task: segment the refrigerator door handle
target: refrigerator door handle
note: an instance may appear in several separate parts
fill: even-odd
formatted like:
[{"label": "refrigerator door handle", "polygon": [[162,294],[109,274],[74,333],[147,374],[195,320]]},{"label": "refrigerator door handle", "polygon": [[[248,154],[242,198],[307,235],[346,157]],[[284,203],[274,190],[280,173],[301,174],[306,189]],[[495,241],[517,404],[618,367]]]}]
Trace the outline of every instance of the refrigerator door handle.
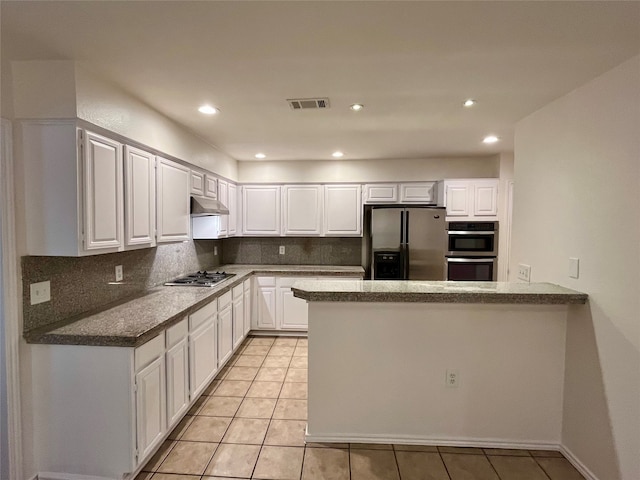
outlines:
[{"label": "refrigerator door handle", "polygon": [[409,215],[409,211],[404,210],[404,215],[405,219],[404,224],[404,242],[403,246],[404,252],[403,256],[404,264],[403,271],[403,279],[408,281],[410,274],[410,260],[409,256],[410,252],[409,243],[409,221],[410,223]]},{"label": "refrigerator door handle", "polygon": [[402,246],[405,242],[405,217],[404,215],[405,213],[402,209],[400,212],[400,245]]}]

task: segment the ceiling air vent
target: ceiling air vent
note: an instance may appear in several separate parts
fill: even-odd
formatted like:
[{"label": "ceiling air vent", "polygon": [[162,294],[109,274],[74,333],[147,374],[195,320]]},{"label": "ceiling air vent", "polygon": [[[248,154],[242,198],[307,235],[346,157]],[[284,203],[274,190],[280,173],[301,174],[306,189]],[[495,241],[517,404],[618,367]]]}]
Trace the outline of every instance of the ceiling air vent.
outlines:
[{"label": "ceiling air vent", "polygon": [[306,98],[304,99],[287,99],[287,101],[293,110],[312,109],[322,109],[329,108],[329,98]]}]

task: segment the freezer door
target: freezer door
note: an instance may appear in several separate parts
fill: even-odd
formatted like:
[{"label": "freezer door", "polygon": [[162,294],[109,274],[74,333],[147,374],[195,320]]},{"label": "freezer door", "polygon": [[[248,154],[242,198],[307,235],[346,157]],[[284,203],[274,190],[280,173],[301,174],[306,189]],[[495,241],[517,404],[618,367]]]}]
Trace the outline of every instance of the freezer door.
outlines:
[{"label": "freezer door", "polygon": [[407,280],[446,280],[445,259],[447,240],[444,209],[416,208],[408,208],[406,218],[408,233],[407,257],[409,266]]},{"label": "freezer door", "polygon": [[399,251],[401,243],[401,219],[403,210],[395,208],[381,208],[377,209],[373,209],[371,213],[371,227],[372,249],[374,253],[376,250]]}]

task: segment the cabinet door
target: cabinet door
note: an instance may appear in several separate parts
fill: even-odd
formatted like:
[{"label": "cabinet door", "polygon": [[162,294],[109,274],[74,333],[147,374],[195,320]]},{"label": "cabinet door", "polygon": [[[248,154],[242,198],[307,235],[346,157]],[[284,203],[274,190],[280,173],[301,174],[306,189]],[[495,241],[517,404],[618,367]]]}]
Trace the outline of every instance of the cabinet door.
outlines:
[{"label": "cabinet door", "polygon": [[237,204],[237,186],[233,183],[228,183],[228,203],[226,204],[229,210],[228,223],[228,236],[235,236],[237,233],[237,217],[238,213]]},{"label": "cabinet door", "polygon": [[317,236],[321,235],[322,215],[322,203],[323,197],[322,186],[318,185],[287,185],[282,188],[283,228],[283,234],[288,235]]},{"label": "cabinet door", "polygon": [[280,235],[281,227],[280,222],[281,190],[281,186],[242,186],[243,197],[242,202],[243,235]]},{"label": "cabinet door", "polygon": [[237,299],[233,301],[233,350],[235,350],[240,344],[244,338],[245,334],[244,324],[245,320],[244,307],[244,297],[242,296]]},{"label": "cabinet door", "polygon": [[174,162],[158,157],[157,166],[157,242],[167,242],[188,240],[190,233],[190,169]]},{"label": "cabinet door", "polygon": [[232,354],[233,350],[233,329],[232,306],[228,305],[218,313],[218,365],[222,366],[229,358]]},{"label": "cabinet door", "polygon": [[[218,180],[218,199],[221,203],[229,208],[228,188],[228,183],[222,180]],[[219,238],[223,238],[228,236],[229,224],[229,215],[220,215],[220,221]]]},{"label": "cabinet door", "polygon": [[445,183],[446,193],[446,208],[447,216],[469,216],[471,213],[470,204],[472,197],[471,195],[472,187],[469,183],[453,183],[449,184]]},{"label": "cabinet door", "polygon": [[205,183],[205,177],[203,173],[197,171],[191,170],[191,195],[204,195]]},{"label": "cabinet door", "polygon": [[216,322],[215,316],[208,320],[190,335],[189,340],[189,355],[190,389],[191,398],[196,398],[204,389],[217,371],[217,341]]},{"label": "cabinet door", "polygon": [[349,236],[360,236],[362,233],[362,216],[361,185],[325,185],[325,212],[324,235]]},{"label": "cabinet door", "polygon": [[498,180],[483,180],[475,182],[474,195],[474,210],[473,212],[475,216],[496,216],[498,212]]},{"label": "cabinet door", "polygon": [[364,186],[364,195],[365,203],[396,203],[398,200],[398,184],[369,184]]},{"label": "cabinet door", "polygon": [[276,307],[277,317],[277,328],[284,330],[307,330],[308,326],[308,305],[306,301],[293,296],[293,292],[291,290],[291,286],[298,280],[305,279],[302,277],[283,277],[277,279],[277,303]]},{"label": "cabinet door", "polygon": [[434,194],[434,190],[435,182],[421,182],[419,183],[405,183],[400,185],[401,193],[401,203],[436,203],[436,198]]},{"label": "cabinet door", "polygon": [[255,328],[260,329],[276,329],[276,320],[275,316],[276,310],[276,288],[275,277],[256,277],[254,287],[257,290],[254,297],[256,304],[254,308],[255,316]]},{"label": "cabinet door", "polygon": [[125,146],[124,170],[125,174],[125,246],[152,246],[156,245],[155,232],[155,204],[156,200],[155,189],[155,156],[149,153],[130,146]]},{"label": "cabinet door", "polygon": [[181,419],[183,414],[187,409],[189,405],[189,368],[188,345],[188,339],[185,337],[166,352],[167,380],[167,418],[168,428],[172,427]]},{"label": "cabinet door", "polygon": [[244,335],[247,335],[251,329],[251,319],[252,313],[251,306],[251,280],[244,280],[244,295],[243,299],[244,303]]},{"label": "cabinet door", "polygon": [[166,430],[166,407],[165,400],[166,396],[165,379],[165,358],[163,354],[135,375],[136,394],[136,431],[138,458],[145,458],[155,447],[161,441]]},{"label": "cabinet door", "polygon": [[217,178],[211,175],[207,174],[205,175],[204,194],[205,196],[217,199],[218,191],[218,187],[217,189],[218,182]]},{"label": "cabinet door", "polygon": [[83,196],[84,204],[84,246],[86,250],[92,250],[106,248],[123,248],[123,183],[122,144],[90,132],[84,132],[83,168],[84,184]]}]

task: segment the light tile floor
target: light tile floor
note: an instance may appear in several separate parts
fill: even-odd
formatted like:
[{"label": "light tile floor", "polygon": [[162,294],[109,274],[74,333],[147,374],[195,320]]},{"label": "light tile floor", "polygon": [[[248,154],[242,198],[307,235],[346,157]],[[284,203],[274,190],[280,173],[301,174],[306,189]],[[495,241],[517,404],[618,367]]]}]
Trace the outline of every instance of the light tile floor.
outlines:
[{"label": "light tile floor", "polygon": [[303,338],[279,337],[249,337],[243,344],[159,450],[136,480],[216,480],[247,479],[280,480],[585,480],[559,452],[423,446],[360,444],[305,444],[304,437],[307,413],[307,340]]}]

